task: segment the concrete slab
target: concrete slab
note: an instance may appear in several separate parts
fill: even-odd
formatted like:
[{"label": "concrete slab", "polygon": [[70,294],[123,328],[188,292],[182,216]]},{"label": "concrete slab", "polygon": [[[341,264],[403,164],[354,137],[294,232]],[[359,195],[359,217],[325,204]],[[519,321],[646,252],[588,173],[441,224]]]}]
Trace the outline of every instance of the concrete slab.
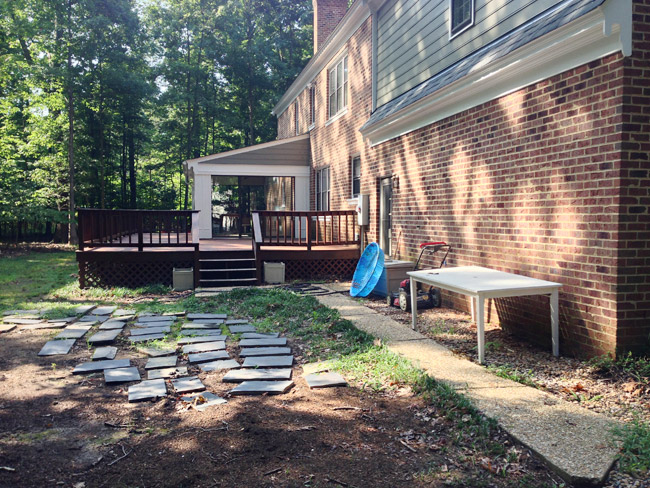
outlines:
[{"label": "concrete slab", "polygon": [[111,315],[117,308],[117,306],[99,306],[93,310],[93,314],[96,315]]},{"label": "concrete slab", "polygon": [[205,390],[205,386],[198,377],[194,376],[190,377],[186,377],[171,380],[171,384],[177,393],[186,393]]},{"label": "concrete slab", "polygon": [[242,319],[229,319],[225,321],[225,324],[229,326],[230,325],[236,325],[241,324],[246,325],[250,325],[248,320]]},{"label": "concrete slab", "polygon": [[15,324],[0,324],[0,333],[5,333],[9,332],[17,327]]},{"label": "concrete slab", "polygon": [[205,330],[197,329],[186,329],[180,331],[180,335],[185,336],[199,336],[210,335],[221,334],[221,329],[203,329]]},{"label": "concrete slab", "polygon": [[246,357],[242,365],[243,368],[260,368],[283,367],[281,368],[291,367],[294,359],[293,356],[272,356],[268,357]]},{"label": "concrete slab", "polygon": [[130,336],[129,338],[130,342],[135,343],[144,342],[161,339],[164,339],[165,335],[163,334],[148,334],[146,335],[134,336]]},{"label": "concrete slab", "polygon": [[100,325],[98,329],[101,330],[112,330],[123,329],[125,325],[125,322],[116,320],[108,320]]},{"label": "concrete slab", "polygon": [[274,338],[278,338],[279,336],[279,332],[266,333],[252,332],[248,332],[246,333],[242,333],[241,336],[242,339],[257,339]]},{"label": "concrete slab", "polygon": [[268,381],[287,380],[291,379],[292,372],[291,368],[261,369],[245,369],[229,371],[222,379],[223,382],[238,383],[245,381]]},{"label": "concrete slab", "polygon": [[221,351],[214,351],[202,352],[188,355],[188,361],[193,364],[198,363],[211,361],[218,360],[222,360],[229,359],[230,357],[226,350]]},{"label": "concrete slab", "polygon": [[251,348],[241,348],[239,355],[241,357],[266,356],[282,356],[291,354],[291,349],[288,347],[253,347]]},{"label": "concrete slab", "polygon": [[240,333],[252,332],[256,332],[257,330],[254,326],[250,325],[230,325],[228,327],[231,333],[235,334]]},{"label": "concrete slab", "polygon": [[106,360],[110,360],[114,359],[117,353],[117,347],[109,346],[100,347],[96,348],[91,358],[92,361]]},{"label": "concrete slab", "polygon": [[48,341],[43,347],[38,354],[38,356],[43,356],[62,355],[67,354],[75,343],[75,339],[65,339],[63,340],[58,340]]},{"label": "concrete slab", "polygon": [[178,340],[176,344],[183,345],[208,342],[219,341],[225,341],[228,337],[224,335],[203,335],[205,336],[193,337],[183,337]]},{"label": "concrete slab", "polygon": [[198,344],[191,344],[183,346],[182,349],[183,353],[190,353],[211,351],[224,350],[226,349],[225,341],[215,341],[211,342],[207,342]]},{"label": "concrete slab", "polygon": [[197,330],[216,329],[221,330],[221,324],[202,323],[190,322],[182,325],[180,329],[187,330]]},{"label": "concrete slab", "polygon": [[163,357],[150,358],[147,362],[145,366],[145,370],[155,369],[162,368],[172,368],[176,366],[177,360],[177,356],[161,356]]},{"label": "concrete slab", "polygon": [[186,376],[188,373],[187,367],[181,366],[179,367],[164,368],[158,369],[153,369],[148,371],[148,378],[149,380],[165,378],[173,378],[177,377]]},{"label": "concrete slab", "polygon": [[284,346],[288,343],[286,338],[266,338],[254,339],[241,339],[239,343],[240,347],[259,347],[280,346]]},{"label": "concrete slab", "polygon": [[112,330],[106,330],[100,331],[94,334],[89,338],[88,337],[88,342],[95,345],[100,344],[110,343],[114,341],[117,336],[121,333],[121,329],[116,329]]},{"label": "concrete slab", "polygon": [[96,315],[92,314],[94,315],[87,315],[83,316],[78,320],[81,322],[94,322],[92,323],[98,322],[102,323],[110,319],[110,315]]},{"label": "concrete slab", "polygon": [[125,368],[130,366],[130,359],[121,359],[115,360],[96,361],[93,361],[81,363],[76,366],[75,367],[72,372],[74,374],[82,374],[95,372],[100,371],[107,369]]},{"label": "concrete slab", "polygon": [[325,373],[316,373],[305,376],[305,379],[308,385],[311,389],[316,388],[339,387],[343,386],[347,386],[347,382],[339,373],[331,372]]},{"label": "concrete slab", "polygon": [[137,312],[133,309],[123,309],[119,308],[121,309],[117,309],[113,312],[113,316],[118,317],[128,316],[137,314],[135,313]]},{"label": "concrete slab", "polygon": [[104,375],[105,383],[108,384],[130,382],[135,381],[139,381],[141,377],[137,367],[129,367],[125,368],[121,368],[109,369],[104,370]]},{"label": "concrete slab", "polygon": [[138,323],[165,322],[173,322],[177,320],[177,317],[172,315],[164,315],[144,316],[140,315],[138,318]]},{"label": "concrete slab", "polygon": [[78,339],[84,336],[93,326],[85,326],[74,324],[67,327],[54,337],[54,339]]},{"label": "concrete slab", "polygon": [[158,348],[142,346],[137,346],[137,350],[151,357],[158,357],[171,355],[176,353],[176,348]]},{"label": "concrete slab", "polygon": [[90,305],[81,305],[75,308],[74,313],[80,315],[88,313],[90,311],[97,306],[96,304],[92,304]]},{"label": "concrete slab", "polygon": [[213,393],[209,392],[205,392],[181,397],[181,400],[192,404],[192,407],[199,411],[203,411],[210,407],[227,403],[226,400]]},{"label": "concrete slab", "polygon": [[131,336],[138,336],[154,334],[164,334],[169,333],[171,329],[168,325],[164,327],[157,327],[135,328],[131,328],[129,332]]},{"label": "concrete slab", "polygon": [[294,384],[292,381],[245,381],[230,391],[230,395],[258,395],[267,394],[269,395],[286,393]]},{"label": "concrete slab", "polygon": [[236,360],[232,359],[225,360],[219,360],[206,362],[198,364],[201,371],[206,372],[221,370],[235,369],[240,368],[240,364]]},{"label": "concrete slab", "polygon": [[227,318],[227,314],[217,313],[187,313],[186,318],[191,320],[200,319],[219,319],[224,320]]},{"label": "concrete slab", "polygon": [[166,396],[167,392],[166,384],[164,379],[157,379],[155,380],[147,380],[135,385],[129,386],[128,391],[128,401],[132,402],[155,399],[161,397]]}]

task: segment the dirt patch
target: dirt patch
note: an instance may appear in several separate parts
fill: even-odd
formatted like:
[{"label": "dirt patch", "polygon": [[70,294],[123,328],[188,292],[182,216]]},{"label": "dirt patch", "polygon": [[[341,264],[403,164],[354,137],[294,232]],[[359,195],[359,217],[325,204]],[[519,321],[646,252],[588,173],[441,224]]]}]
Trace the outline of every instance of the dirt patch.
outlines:
[{"label": "dirt patch", "polygon": [[6,243],[0,242],[0,258],[13,257],[21,256],[33,252],[46,253],[55,252],[74,251],[77,247],[65,244],[45,243]]}]

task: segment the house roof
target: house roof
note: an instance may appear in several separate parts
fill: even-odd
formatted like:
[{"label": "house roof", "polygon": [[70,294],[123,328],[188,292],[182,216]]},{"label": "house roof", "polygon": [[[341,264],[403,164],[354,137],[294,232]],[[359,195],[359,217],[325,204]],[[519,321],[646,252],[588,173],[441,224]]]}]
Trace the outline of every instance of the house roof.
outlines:
[{"label": "house roof", "polygon": [[274,165],[305,166],[309,166],[310,150],[309,133],[297,136],[273,141],[193,159],[185,161],[186,167],[193,167],[194,165],[211,164],[241,164]]},{"label": "house roof", "polygon": [[568,0],[539,15],[507,34],[496,40],[444,70],[377,109],[360,129],[362,132],[378,124],[385,119],[395,114],[469,74],[477,67],[484,66],[511,53],[517,49],[551,32],[599,7],[606,0]]}]

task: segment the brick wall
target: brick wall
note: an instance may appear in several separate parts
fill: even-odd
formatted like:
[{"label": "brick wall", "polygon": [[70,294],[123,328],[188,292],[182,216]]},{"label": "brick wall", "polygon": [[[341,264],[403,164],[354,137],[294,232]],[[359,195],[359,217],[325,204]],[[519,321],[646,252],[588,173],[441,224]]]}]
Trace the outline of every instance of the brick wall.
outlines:
[{"label": "brick wall", "polygon": [[[352,37],[344,48],[349,54],[350,101],[347,114],[327,125],[327,72],[317,76],[317,123],[311,133],[313,170],[331,166],[332,209],[346,208],[351,191],[350,158],[360,153],[362,161],[362,193],[370,194],[371,210],[370,240],[379,240],[379,178],[393,177],[393,257],[415,260],[420,242],[443,239],[453,246],[448,265],[479,265],[563,283],[560,295],[561,352],[588,355],[615,352],[617,345],[628,347],[647,339],[650,310],[650,290],[648,232],[650,189],[647,160],[650,76],[638,76],[647,66],[649,39],[647,1],[636,3],[636,22],[646,21],[636,39],[634,60],[615,54],[564,73],[369,149],[357,130],[371,114],[371,77],[370,18]],[[503,299],[492,304],[491,319],[497,319],[506,330],[547,346],[550,342],[550,324],[547,297]],[[444,298],[455,306],[467,310],[468,300],[447,293]],[[287,132],[285,114],[279,120],[279,133]]]},{"label": "brick wall", "polygon": [[314,14],[314,54],[318,51],[319,47],[323,45],[345,14],[348,6],[348,0],[313,0]]}]

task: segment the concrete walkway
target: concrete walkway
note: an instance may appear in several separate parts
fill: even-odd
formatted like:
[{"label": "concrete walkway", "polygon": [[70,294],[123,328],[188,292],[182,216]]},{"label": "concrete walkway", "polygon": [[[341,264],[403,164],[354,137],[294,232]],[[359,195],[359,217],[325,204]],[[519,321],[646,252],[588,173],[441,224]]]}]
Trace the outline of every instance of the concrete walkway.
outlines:
[{"label": "concrete walkway", "polygon": [[[338,310],[343,318],[351,320],[357,328],[381,339],[390,350],[408,359],[415,365],[423,369],[434,379],[445,382],[471,399],[474,405],[487,416],[493,418],[510,434],[544,459],[552,469],[573,484],[601,484],[614,462],[618,449],[612,444],[610,431],[613,424],[611,420],[537,389],[495,376],[483,367],[454,355],[445,347],[399,323],[358,303],[349,297],[342,294],[316,296],[322,304]],[[342,291],[340,285],[321,285],[334,291]]]}]

